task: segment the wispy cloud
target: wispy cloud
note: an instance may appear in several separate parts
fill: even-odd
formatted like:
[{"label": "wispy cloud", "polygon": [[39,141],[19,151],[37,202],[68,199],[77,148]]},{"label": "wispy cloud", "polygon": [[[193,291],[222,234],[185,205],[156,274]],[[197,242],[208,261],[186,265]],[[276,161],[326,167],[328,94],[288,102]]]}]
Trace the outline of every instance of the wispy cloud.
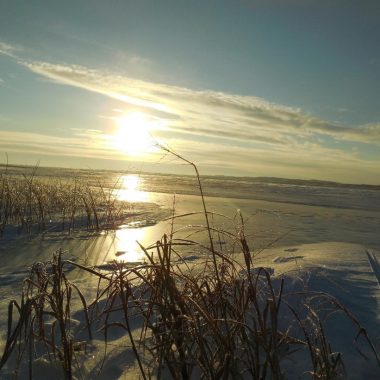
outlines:
[{"label": "wispy cloud", "polygon": [[[371,160],[364,158],[362,153],[366,146],[377,149],[380,144],[380,123],[353,127],[343,125],[316,117],[304,112],[300,109],[272,103],[260,98],[207,90],[198,90],[138,80],[110,72],[92,69],[84,66],[32,61],[24,60],[16,57],[17,62],[33,72],[59,84],[71,86],[98,93],[123,102],[127,105],[141,110],[153,117],[165,122],[166,127],[156,132],[158,136],[190,158],[215,171],[244,174],[251,173],[258,175],[296,176],[345,180],[354,180],[351,173],[356,172],[357,181],[361,181],[363,176],[374,177],[380,168],[380,154]],[[12,148],[17,150],[21,140],[31,149],[42,149],[49,142],[50,146],[58,146],[60,155],[99,156],[100,150],[104,158],[114,159],[118,154],[102,145],[101,141],[108,138],[98,131],[85,130],[86,131],[74,131],[74,137],[56,140],[52,136],[45,138],[33,134],[21,136],[7,132],[0,135],[0,149]],[[12,47],[0,45],[0,51],[13,51]],[[100,116],[106,120],[114,114]],[[135,57],[137,63],[141,58]]]},{"label": "wispy cloud", "polygon": [[27,132],[18,132],[6,130],[0,130],[0,151],[26,153],[26,152],[43,154],[46,155],[60,155],[67,156],[71,155],[79,157],[94,157],[100,154],[108,155],[112,156],[112,152],[102,149],[97,140],[97,136],[93,133],[86,133],[84,130],[80,135],[79,133],[71,137],[54,136],[46,134]]},{"label": "wispy cloud", "polygon": [[10,44],[0,41],[0,54],[2,54],[11,57],[16,57],[15,55],[19,50],[20,52],[20,48]]},{"label": "wispy cloud", "polygon": [[[125,159],[124,155],[113,148],[108,144],[103,143],[110,137],[98,130],[71,128],[72,132],[71,136],[56,136],[51,134],[43,133],[26,132],[6,130],[0,130],[0,152],[35,153],[42,155],[67,156],[85,158],[99,158],[113,160]],[[153,157],[150,157],[151,162],[157,159]]]},{"label": "wispy cloud", "polygon": [[352,127],[348,127],[309,115],[298,109],[271,103],[259,98],[211,91],[202,91],[179,87],[141,81],[122,76],[74,65],[60,65],[43,62],[23,62],[24,65],[34,72],[47,77],[59,83],[75,86],[106,95],[132,105],[144,108],[151,112],[158,112],[158,117],[170,119],[169,126],[177,132],[231,138],[263,143],[282,144],[294,142],[294,138],[308,137],[312,134],[318,134],[348,141],[380,144],[380,124]]}]

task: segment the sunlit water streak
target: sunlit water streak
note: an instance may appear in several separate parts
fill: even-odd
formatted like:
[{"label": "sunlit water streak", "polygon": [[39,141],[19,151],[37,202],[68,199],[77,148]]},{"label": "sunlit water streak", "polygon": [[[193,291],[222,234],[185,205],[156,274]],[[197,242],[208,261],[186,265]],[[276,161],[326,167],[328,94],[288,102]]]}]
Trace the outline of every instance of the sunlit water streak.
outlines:
[{"label": "sunlit water streak", "polygon": [[[121,227],[115,231],[114,247],[115,257],[117,261],[130,262],[141,262],[145,260],[145,255],[142,251],[138,243],[145,241],[151,229],[147,227],[144,227],[144,221],[137,221],[135,226],[133,221],[127,225]],[[149,192],[141,191],[143,180],[139,175],[133,174],[129,174],[121,177],[121,187],[115,191],[114,195],[118,200],[133,203],[146,203],[151,201]]]},{"label": "sunlit water streak", "polygon": [[118,261],[131,262],[140,262],[144,261],[145,256],[137,242],[142,242],[144,238],[145,232],[145,228],[123,228],[116,231],[115,242],[115,255]]},{"label": "sunlit water streak", "polygon": [[119,189],[115,190],[114,194],[117,199],[121,201],[125,201],[133,203],[144,202],[149,202],[150,200],[149,192],[141,191],[142,183],[143,179],[139,176],[134,174],[129,174],[121,177],[121,185]]}]

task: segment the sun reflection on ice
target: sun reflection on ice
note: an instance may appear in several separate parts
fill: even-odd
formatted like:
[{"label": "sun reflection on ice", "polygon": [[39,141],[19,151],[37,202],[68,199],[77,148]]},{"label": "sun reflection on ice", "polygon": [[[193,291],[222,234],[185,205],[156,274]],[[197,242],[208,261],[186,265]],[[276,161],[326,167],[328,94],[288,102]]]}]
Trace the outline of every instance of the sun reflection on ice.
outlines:
[{"label": "sun reflection on ice", "polygon": [[121,181],[121,187],[116,192],[116,197],[120,200],[134,203],[135,202],[149,202],[149,193],[144,191],[140,191],[142,180],[140,176],[132,174],[122,176]]},{"label": "sun reflection on ice", "polygon": [[137,241],[141,242],[143,240],[145,232],[143,228],[124,228],[116,231],[115,246],[116,250],[115,255],[118,261],[131,262],[144,262],[145,256],[137,242]]},{"label": "sun reflection on ice", "polygon": [[[128,224],[120,226],[120,229],[116,230],[112,248],[117,261],[129,263],[143,262],[145,258],[145,254],[142,251],[137,241],[143,244],[150,237],[151,231],[150,227],[157,223],[155,220],[139,220],[133,221],[132,219]],[[150,202],[150,193],[141,190],[143,180],[139,175],[133,174],[121,176],[119,188],[114,190],[114,195],[118,200],[132,203],[145,202]]]}]

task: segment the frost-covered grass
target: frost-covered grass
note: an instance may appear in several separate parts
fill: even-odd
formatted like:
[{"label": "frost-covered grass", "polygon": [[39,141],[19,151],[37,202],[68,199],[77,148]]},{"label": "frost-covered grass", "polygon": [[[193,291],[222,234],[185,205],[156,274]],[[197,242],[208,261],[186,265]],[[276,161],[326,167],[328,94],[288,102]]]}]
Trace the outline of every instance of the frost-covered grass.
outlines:
[{"label": "frost-covered grass", "polygon": [[[216,256],[191,267],[178,260],[182,245],[194,245],[195,241],[178,241],[171,235],[166,236],[146,251],[146,264],[132,267],[118,262],[108,271],[101,271],[64,260],[59,251],[50,262],[35,264],[24,283],[21,299],[12,301],[9,305],[7,340],[0,364],[4,378],[10,378],[15,368],[22,378],[33,377],[34,369],[43,360],[50,364],[49,371],[58,367],[61,378],[97,378],[110,358],[107,353],[117,337],[127,336],[124,348],[125,361],[136,362],[139,378],[184,379],[236,379],[291,378],[295,375],[318,379],[346,378],[344,357],[331,346],[325,325],[331,316],[339,313],[341,322],[353,326],[348,332],[354,345],[364,339],[367,356],[376,361],[378,357],[365,329],[348,309],[330,294],[305,289],[300,284],[296,287],[284,277],[274,275],[271,269],[256,265],[243,234],[237,237],[242,252],[240,257],[233,257],[218,251],[212,252],[206,247],[199,247]],[[75,282],[67,280],[65,268],[73,265],[98,281],[97,290],[88,301]],[[94,342],[103,341],[104,357],[90,370],[85,364],[93,354],[91,347]]]},{"label": "frost-covered grass", "polygon": [[11,175],[6,166],[0,173],[0,237],[4,235],[8,229],[16,229],[20,233],[28,233],[43,232],[49,230],[71,230],[77,227],[85,227],[89,229],[98,231],[104,229],[115,228],[126,216],[133,213],[133,206],[127,202],[117,200],[113,194],[121,185],[118,180],[111,186],[104,187],[101,178],[95,178],[90,182],[83,178],[37,178],[37,167],[28,174],[18,175]]},{"label": "frost-covered grass", "polygon": [[[33,265],[29,275],[24,281],[21,298],[10,301],[8,311],[8,328],[0,369],[3,378],[12,378],[15,374],[22,378],[41,378],[41,365],[46,379],[55,376],[68,379],[79,378],[118,378],[121,373],[106,372],[114,361],[125,364],[125,377],[148,379],[258,379],[271,378],[276,379],[305,377],[319,379],[346,378],[345,358],[330,341],[331,336],[340,338],[350,336],[349,340],[360,358],[364,357],[379,368],[379,358],[366,330],[352,312],[330,293],[321,290],[322,281],[318,278],[317,289],[307,287],[301,273],[293,277],[276,275],[270,266],[261,264],[250,249],[244,233],[244,223],[242,217],[233,232],[217,229],[211,225],[196,165],[184,160],[195,168],[199,185],[205,223],[197,229],[208,236],[208,244],[197,241],[197,233],[186,239],[177,237],[173,223],[179,216],[173,213],[171,230],[152,246],[141,248],[145,255],[145,263],[133,266],[117,261],[105,271],[64,259],[61,251],[56,253],[51,261]],[[87,274],[86,280],[81,287],[65,274],[74,267]],[[191,250],[204,260],[192,264],[183,259],[182,249]],[[233,242],[234,252],[217,246],[214,235]],[[94,282],[98,284],[93,294],[86,289],[86,285]],[[36,181],[25,179],[27,185],[35,186]],[[120,354],[111,356],[116,344]],[[331,329],[330,319],[339,317]],[[274,266],[281,261],[276,258],[273,262]],[[309,277],[315,272],[307,271]]]}]

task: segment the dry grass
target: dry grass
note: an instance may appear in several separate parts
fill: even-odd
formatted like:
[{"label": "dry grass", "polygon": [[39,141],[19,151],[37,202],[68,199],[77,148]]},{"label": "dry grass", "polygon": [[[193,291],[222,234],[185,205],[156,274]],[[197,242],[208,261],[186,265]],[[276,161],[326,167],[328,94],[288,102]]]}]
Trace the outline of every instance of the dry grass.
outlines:
[{"label": "dry grass", "polygon": [[[34,266],[25,282],[21,302],[12,301],[9,306],[9,317],[7,343],[0,364],[0,369],[14,355],[16,371],[22,361],[28,362],[30,378],[33,374],[33,362],[36,357],[43,355],[61,366],[65,378],[72,379],[74,373],[80,373],[80,361],[74,348],[81,344],[75,338],[71,325],[71,305],[76,294],[83,306],[85,324],[90,342],[92,322],[103,331],[106,346],[110,330],[120,330],[127,335],[143,379],[244,379],[282,379],[286,375],[287,359],[302,359],[310,377],[316,379],[336,379],[346,377],[341,353],[334,352],[329,342],[315,302],[316,297],[335,304],[336,310],[346,310],[330,296],[306,292],[296,295],[287,293],[285,280],[276,279],[264,268],[257,267],[248,259],[243,267],[220,251],[216,260],[218,278],[214,274],[214,261],[210,260],[196,270],[188,270],[176,260],[178,246],[176,241],[165,235],[153,248],[154,254],[145,250],[147,264],[131,268],[116,262],[112,271],[104,273],[70,262],[100,280],[96,298],[89,306],[78,288],[66,278],[61,253],[56,254],[51,262]],[[243,235],[240,240],[243,255],[247,258],[251,257]],[[136,321],[139,321],[140,338],[136,337]],[[358,333],[367,335],[365,330],[357,323]],[[354,317],[347,312],[346,316],[356,323]]]},{"label": "dry grass", "polygon": [[34,264],[28,277],[25,279],[20,303],[11,300],[8,310],[8,328],[6,344],[0,363],[0,369],[11,357],[13,353],[15,357],[15,374],[25,356],[29,366],[29,378],[33,378],[33,360],[40,355],[46,355],[51,360],[61,364],[66,379],[72,379],[72,372],[75,343],[72,337],[71,314],[71,308],[73,293],[77,293],[82,303],[85,314],[85,319],[88,330],[88,337],[91,341],[92,336],[86,301],[78,287],[68,281],[63,270],[62,252],[58,252],[51,262]]},{"label": "dry grass", "polygon": [[[67,280],[61,253],[56,254],[51,262],[34,266],[25,282],[21,302],[11,301],[9,308],[7,342],[0,364],[0,369],[14,356],[16,371],[22,360],[29,363],[29,377],[33,377],[33,360],[40,354],[59,364],[66,379],[71,379],[81,368],[74,349],[79,343],[73,334],[70,322],[72,301],[75,292],[82,304],[88,336],[91,341],[91,323],[100,324],[107,347],[110,329],[120,330],[127,335],[142,379],[283,379],[286,375],[286,359],[303,360],[308,375],[314,379],[339,379],[345,376],[343,359],[330,345],[315,299],[323,300],[331,304],[353,322],[359,335],[363,335],[379,360],[366,332],[351,314],[331,296],[306,292],[289,293],[285,281],[277,278],[265,268],[257,267],[244,234],[243,218],[237,234],[218,230],[218,233],[234,240],[242,257],[238,259],[216,248],[213,239],[214,230],[209,221],[210,214],[207,209],[197,168],[193,163],[184,160],[195,168],[200,190],[205,219],[205,230],[210,242],[206,247],[192,239],[177,239],[174,230],[174,213],[171,231],[148,249],[141,247],[146,257],[146,264],[130,268],[118,262],[111,271],[105,273],[68,261],[98,279],[98,287],[94,301],[89,305],[76,285]],[[51,197],[47,201],[45,192],[38,193],[38,181],[33,178],[24,178],[24,186],[3,177],[0,191],[17,193],[21,187],[25,190],[19,195],[21,212],[11,207],[13,218],[24,220],[31,216],[31,203],[44,206],[39,218],[45,220],[42,216],[49,208],[45,204],[57,198]],[[189,246],[208,257],[203,264],[190,268],[181,258],[182,246]],[[85,202],[79,185],[74,185],[75,200],[82,200],[86,212],[94,214],[94,195],[88,195]],[[99,229],[95,216],[88,217]],[[70,207],[64,215],[72,215],[74,209]],[[56,192],[67,192],[57,184]],[[63,194],[56,199],[66,199]],[[136,338],[137,329],[141,335]],[[113,203],[109,200],[109,209]]]},{"label": "dry grass", "polygon": [[7,166],[0,174],[0,238],[9,229],[17,229],[17,233],[36,233],[53,230],[65,230],[70,231],[78,227],[85,227],[90,230],[114,229],[128,216],[133,215],[133,206],[127,202],[118,201],[113,195],[121,185],[119,179],[111,186],[104,186],[101,179],[95,178],[91,182],[83,178],[73,178],[69,179],[51,178],[41,179],[36,176],[37,166],[27,175],[18,176],[9,174]]}]

